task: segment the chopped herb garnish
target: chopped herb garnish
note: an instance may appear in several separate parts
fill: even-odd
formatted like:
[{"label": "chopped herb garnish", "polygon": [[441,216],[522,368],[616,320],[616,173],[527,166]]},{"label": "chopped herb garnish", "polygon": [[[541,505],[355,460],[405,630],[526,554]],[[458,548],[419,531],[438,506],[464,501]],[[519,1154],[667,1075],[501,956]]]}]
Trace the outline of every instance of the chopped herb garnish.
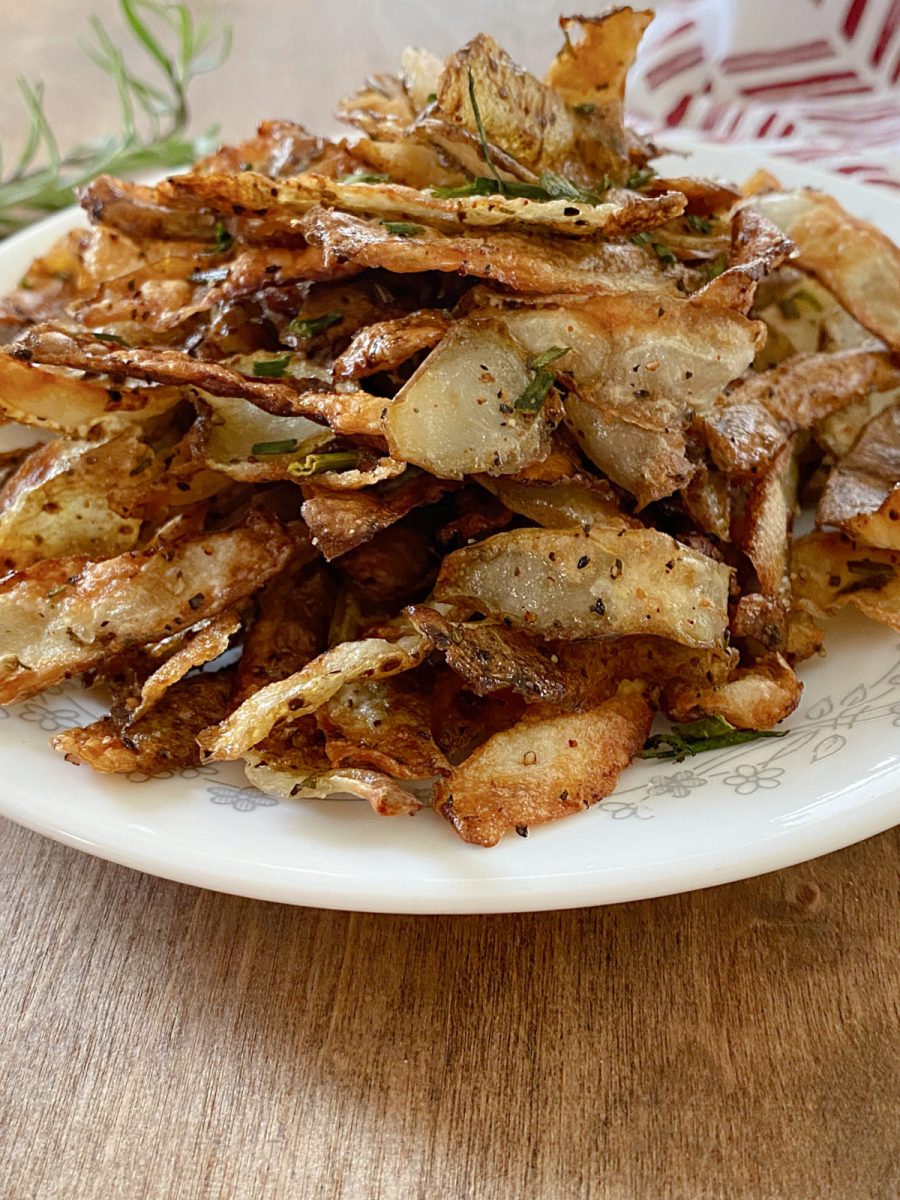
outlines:
[{"label": "chopped herb garnish", "polygon": [[596,111],[597,105],[593,102],[582,102],[573,106],[573,111],[580,115],[590,115]]},{"label": "chopped herb garnish", "polygon": [[343,175],[339,178],[338,182],[342,184],[354,184],[358,183],[369,184],[374,184],[390,182],[390,176],[386,174],[380,173],[369,172],[362,170]]},{"label": "chopped herb garnish", "polygon": [[449,199],[505,194],[498,189],[498,180],[480,176],[475,176],[466,183],[457,187],[434,187],[430,189],[433,196],[440,199]]},{"label": "chopped herb garnish", "polygon": [[600,184],[598,190],[587,189],[573,183],[565,177],[549,171],[544,171],[540,177],[541,187],[551,199],[571,199],[594,205],[605,203],[600,193],[609,189],[612,185],[612,181],[605,177]]},{"label": "chopped herb garnish", "polygon": [[291,453],[297,449],[298,441],[296,438],[284,439],[286,440],[267,442],[260,442],[251,446],[251,454],[255,456],[276,455]]},{"label": "chopped herb garnish", "polygon": [[529,413],[539,412],[551,387],[555,384],[557,376],[555,371],[547,370],[548,366],[562,356],[569,352],[570,347],[551,347],[532,360],[528,365],[534,373],[533,377],[515,402],[515,409]]},{"label": "chopped herb garnish", "polygon": [[208,253],[220,254],[228,252],[234,244],[235,239],[221,220],[217,220],[214,227],[215,247]]},{"label": "chopped herb garnish", "polygon": [[719,255],[715,259],[708,261],[703,264],[702,270],[706,281],[709,282],[716,278],[723,273],[726,268],[726,261],[724,255]]},{"label": "chopped herb garnish", "polygon": [[529,365],[533,370],[541,370],[564,355],[570,352],[571,347],[556,347],[554,346],[543,352],[531,361]]},{"label": "chopped herb garnish", "polygon": [[802,288],[794,293],[794,299],[799,302],[803,302],[807,304],[815,311],[823,312],[823,306],[815,295],[804,288]]},{"label": "chopped herb garnish", "polygon": [[404,237],[416,236],[424,231],[424,226],[410,222],[398,221],[390,221],[384,220],[382,223],[387,231],[392,234]]},{"label": "chopped herb garnish", "polygon": [[288,354],[282,357],[264,360],[257,360],[252,363],[252,372],[255,377],[280,377],[284,375],[291,361],[291,355]]},{"label": "chopped herb garnish", "polygon": [[190,282],[199,283],[216,283],[226,281],[229,275],[229,268],[225,266],[196,270],[192,272],[188,278]]},{"label": "chopped herb garnish", "polygon": [[339,323],[343,320],[343,313],[339,311],[331,311],[320,316],[306,319],[295,318],[288,326],[288,331],[303,339],[311,338]]},{"label": "chopped herb garnish", "polygon": [[695,214],[687,214],[685,219],[687,224],[692,231],[699,234],[706,235],[712,231],[712,223],[709,219],[701,217]]},{"label": "chopped herb garnish", "polygon": [[800,307],[801,303],[805,303],[812,309],[818,312],[822,311],[822,306],[818,299],[806,289],[802,288],[778,302],[778,307],[784,317],[791,320],[799,319],[802,315]]},{"label": "chopped herb garnish", "polygon": [[678,762],[700,753],[741,744],[761,738],[784,737],[786,732],[746,730],[737,729],[720,716],[714,716],[687,723],[673,724],[671,731],[651,736],[638,756],[642,758],[672,760]]},{"label": "chopped herb garnish", "polygon": [[100,331],[94,331],[93,336],[99,340],[123,346],[128,348],[129,344],[122,336]]},{"label": "chopped herb garnish", "polygon": [[638,190],[643,187],[653,179],[657,174],[656,170],[650,166],[645,168],[637,169],[631,173],[626,182],[626,187],[633,190]]},{"label": "chopped herb garnish", "polygon": [[480,140],[484,160],[491,174],[497,182],[501,194],[503,194],[503,182],[492,160],[479,106],[476,97],[474,79],[471,69],[468,69],[468,88],[470,100],[477,129]]},{"label": "chopped herb garnish", "polygon": [[438,97],[436,92],[430,92],[426,98],[426,104],[431,104],[437,101]]},{"label": "chopped herb garnish", "polygon": [[652,249],[659,259],[666,264],[674,264],[678,261],[672,250],[664,243],[654,240],[649,233],[643,231],[636,234],[632,235],[631,239],[633,243],[641,247]]},{"label": "chopped herb garnish", "polygon": [[602,192],[612,186],[611,181],[605,177],[595,190],[580,187],[564,177],[552,172],[545,172],[541,175],[539,185],[478,176],[474,177],[465,184],[455,188],[443,187],[431,188],[431,194],[437,198],[446,199],[500,195],[507,197],[518,197],[544,202],[556,199],[571,199],[594,206],[605,202]]},{"label": "chopped herb garnish", "polygon": [[606,178],[593,190],[583,188],[555,172],[546,171],[541,175],[539,185],[502,179],[493,161],[476,95],[473,74],[468,70],[468,90],[483,156],[492,178],[477,176],[459,188],[432,188],[434,197],[447,199],[481,195],[497,195],[526,198],[542,201],[553,199],[571,199],[594,205],[603,203],[600,193],[609,189],[613,182]]},{"label": "chopped herb garnish", "polygon": [[302,459],[289,463],[288,472],[292,477],[305,478],[326,472],[339,471],[355,468],[359,462],[359,452],[355,450],[308,454]]}]

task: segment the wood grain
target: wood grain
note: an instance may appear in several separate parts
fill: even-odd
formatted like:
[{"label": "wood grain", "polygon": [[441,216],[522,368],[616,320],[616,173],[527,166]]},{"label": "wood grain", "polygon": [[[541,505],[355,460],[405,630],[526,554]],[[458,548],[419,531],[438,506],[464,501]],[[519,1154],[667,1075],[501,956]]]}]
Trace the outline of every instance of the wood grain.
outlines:
[{"label": "wood grain", "polygon": [[[100,862],[4,823],[0,853],[0,1197],[4,1200],[370,1200],[556,1200],[894,1200],[900,1190],[900,1049],[898,1045],[900,840],[895,832],[800,867],[710,891],[607,909],[503,917],[425,918],[370,916],[295,909],[199,891]],[[310,115],[310,96],[322,107],[322,88],[296,65],[326,7],[272,0],[230,0],[215,7],[237,25],[240,87],[202,82],[197,126],[218,119],[230,135],[245,132],[259,115]],[[48,78],[51,114],[63,139],[106,131],[115,109],[73,49],[73,6],[66,0],[4,5],[4,86],[0,140],[14,143],[22,120],[11,97],[13,71]],[[404,5],[420,41],[430,7]],[[115,0],[93,1],[114,30]],[[364,69],[347,52],[339,65],[355,79]],[[365,53],[393,57],[360,37]]]},{"label": "wood grain", "polygon": [[384,917],[297,909],[223,896],[142,876],[8,827],[2,853],[0,1040],[0,1194],[13,1200],[257,1198],[546,1197],[890,1200],[898,1190],[897,902],[898,838],[892,833],[804,866],[715,890],[612,908],[550,914],[457,918]]}]

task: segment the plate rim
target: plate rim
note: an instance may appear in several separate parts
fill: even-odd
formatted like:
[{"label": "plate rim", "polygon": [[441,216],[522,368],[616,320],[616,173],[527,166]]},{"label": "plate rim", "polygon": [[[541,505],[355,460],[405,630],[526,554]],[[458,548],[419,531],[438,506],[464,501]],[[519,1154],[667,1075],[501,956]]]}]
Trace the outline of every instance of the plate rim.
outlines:
[{"label": "plate rim", "polygon": [[[742,843],[724,852],[717,847],[657,864],[653,875],[637,878],[635,865],[579,873],[479,878],[477,884],[447,875],[417,885],[416,893],[403,892],[402,885],[340,875],[338,889],[307,867],[270,866],[270,877],[260,877],[244,860],[232,858],[218,867],[189,845],[158,855],[116,824],[105,837],[92,830],[91,820],[62,823],[29,810],[29,791],[7,778],[0,785],[0,815],[32,831],[106,861],[177,882],[255,899],[336,910],[425,915],[542,911],[620,903],[704,889],[785,868],[846,847],[887,830],[900,820],[900,781],[875,790],[862,805],[831,813],[823,821],[779,830],[764,842]],[[872,199],[900,210],[900,198],[882,189],[788,159],[755,153],[748,163],[749,147],[706,142],[681,133],[666,135],[667,149],[676,155],[691,151],[717,156],[743,175],[751,166],[802,177],[805,186],[837,187],[863,205]],[[61,233],[84,221],[80,208],[73,206],[48,217],[9,237],[0,246],[0,272],[6,261],[27,250],[30,258]],[[465,853],[482,854],[481,847],[466,847]]]}]

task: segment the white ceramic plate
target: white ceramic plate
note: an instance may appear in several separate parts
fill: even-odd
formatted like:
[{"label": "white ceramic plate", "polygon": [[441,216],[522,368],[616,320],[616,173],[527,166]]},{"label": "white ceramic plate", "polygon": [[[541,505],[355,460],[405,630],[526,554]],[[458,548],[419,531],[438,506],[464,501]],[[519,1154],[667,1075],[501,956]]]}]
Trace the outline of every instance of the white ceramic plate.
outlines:
[{"label": "white ceramic plate", "polygon": [[[803,664],[804,697],[783,739],[761,741],[676,764],[640,762],[627,770],[615,795],[591,810],[487,850],[462,844],[444,821],[425,810],[415,818],[378,819],[363,801],[278,802],[246,786],[242,771],[230,764],[215,764],[162,779],[108,777],[72,767],[46,746],[50,733],[98,716],[99,708],[76,684],[59,688],[0,712],[0,811],[14,821],[90,853],[172,879],[253,897],[343,909],[413,913],[523,911],[617,902],[694,889],[758,874],[826,853],[884,830],[900,819],[900,637],[848,613],[829,628],[828,658]],[[849,208],[900,240],[900,203],[892,197],[803,167],[719,148],[695,149],[688,170],[739,179],[765,164],[788,185],[809,184],[825,187]],[[0,246],[0,292],[13,286],[33,257],[79,218],[67,211]],[[662,168],[682,172],[687,164],[679,158]]]}]

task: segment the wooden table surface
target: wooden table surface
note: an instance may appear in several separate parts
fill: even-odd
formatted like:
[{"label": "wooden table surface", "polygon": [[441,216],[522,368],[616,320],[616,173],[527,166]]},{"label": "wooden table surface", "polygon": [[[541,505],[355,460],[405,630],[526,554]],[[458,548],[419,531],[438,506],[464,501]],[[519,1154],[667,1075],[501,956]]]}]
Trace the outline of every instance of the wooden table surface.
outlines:
[{"label": "wooden table surface", "polygon": [[[296,909],[205,892],[103,863],[4,823],[0,862],[0,1196],[5,1200],[235,1200],[596,1197],[602,1200],[893,1200],[900,1192],[900,1115],[898,838],[896,831],[805,865],[710,891],[610,908],[535,915],[447,918],[370,916]],[[305,115],[295,61],[325,5],[237,0],[215,6],[236,21],[241,88],[206,80],[199,95],[200,121],[215,118],[233,135],[264,114]],[[63,137],[99,133],[113,118],[114,106],[98,92],[73,44],[78,21],[68,0],[34,0],[5,8],[0,141],[14,142],[22,122],[11,95],[13,70],[48,78],[53,119]],[[93,3],[115,29],[113,0]]]}]

